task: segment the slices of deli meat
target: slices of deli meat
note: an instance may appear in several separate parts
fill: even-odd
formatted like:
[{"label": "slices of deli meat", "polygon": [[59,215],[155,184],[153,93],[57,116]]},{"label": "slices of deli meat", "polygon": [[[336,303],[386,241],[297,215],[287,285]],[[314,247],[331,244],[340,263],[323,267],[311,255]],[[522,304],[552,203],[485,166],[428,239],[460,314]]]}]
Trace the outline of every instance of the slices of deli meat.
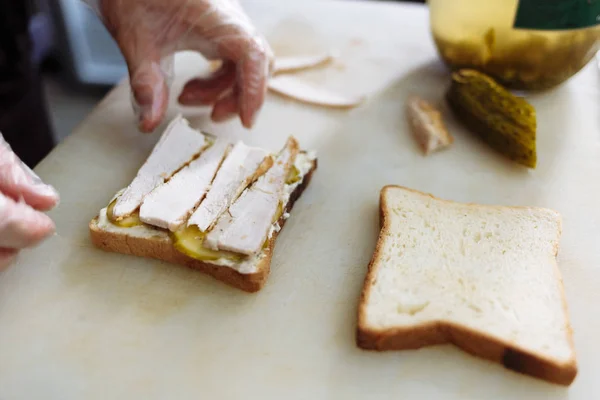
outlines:
[{"label": "slices of deli meat", "polygon": [[273,161],[266,150],[248,146],[239,140],[223,162],[214,180],[211,188],[205,198],[188,220],[188,226],[196,226],[203,232],[207,231],[223,212],[227,210],[233,201],[237,199],[244,189],[271,166]]},{"label": "slices of deli meat", "polygon": [[304,103],[332,108],[338,108],[345,109],[357,107],[365,100],[361,97],[353,97],[345,96],[314,86],[294,77],[284,75],[274,77],[269,80],[268,85],[269,90],[284,96]]},{"label": "slices of deli meat", "polygon": [[280,208],[280,204],[286,179],[298,153],[298,143],[292,136],[277,157],[272,167],[241,195],[239,199],[231,205],[228,212],[222,215],[213,229],[207,235],[204,242],[207,247],[217,250],[222,250],[234,252],[241,254],[250,255],[258,253],[264,244]]},{"label": "slices of deli meat", "polygon": [[297,72],[321,66],[331,62],[334,58],[332,54],[324,53],[326,54],[298,56],[276,57],[274,64],[274,74],[288,73]]},{"label": "slices of deli meat", "polygon": [[230,143],[223,139],[217,139],[215,143],[205,151],[196,159],[176,174],[167,182],[159,186],[146,196],[140,208],[140,220],[145,223],[173,231],[179,229],[186,221],[197,205],[201,202],[208,191],[213,180],[230,147]]},{"label": "slices of deli meat", "polygon": [[136,177],[117,200],[113,210],[113,216],[118,219],[128,216],[139,208],[145,196],[188,163],[208,145],[206,138],[202,133],[190,127],[188,121],[178,115],[168,126],[146,161],[138,171]]}]

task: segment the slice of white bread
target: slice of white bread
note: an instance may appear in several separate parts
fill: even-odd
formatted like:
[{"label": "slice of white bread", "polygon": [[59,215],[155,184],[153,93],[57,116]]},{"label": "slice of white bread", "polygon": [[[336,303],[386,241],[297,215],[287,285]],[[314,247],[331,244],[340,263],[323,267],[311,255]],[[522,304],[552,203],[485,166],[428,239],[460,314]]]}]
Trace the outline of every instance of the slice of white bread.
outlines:
[{"label": "slice of white bread", "polygon": [[[242,273],[231,267],[215,264],[208,261],[201,261],[188,256],[175,249],[171,238],[167,231],[153,227],[143,235],[128,233],[127,228],[120,228],[108,229],[99,224],[99,217],[95,217],[89,224],[90,237],[93,244],[99,248],[106,251],[156,259],[193,268],[205,273],[233,287],[249,292],[258,292],[266,282],[270,272],[271,259],[279,232],[286,222],[295,203],[308,185],[317,166],[317,159],[311,159],[312,165],[301,181],[293,190],[282,214],[277,223],[280,229],[276,229],[271,236],[266,246],[260,255],[251,259],[253,273]],[[135,227],[138,232],[140,227]]]},{"label": "slice of white bread", "polygon": [[363,349],[384,350],[417,349],[425,346],[450,343],[474,355],[503,364],[506,368],[562,385],[570,385],[577,374],[576,359],[562,281],[556,260],[561,232],[561,217],[552,210],[537,208],[491,206],[459,203],[437,199],[430,195],[398,186],[386,186],[381,190],[380,201],[381,230],[375,252],[368,269],[358,309],[357,345]]}]

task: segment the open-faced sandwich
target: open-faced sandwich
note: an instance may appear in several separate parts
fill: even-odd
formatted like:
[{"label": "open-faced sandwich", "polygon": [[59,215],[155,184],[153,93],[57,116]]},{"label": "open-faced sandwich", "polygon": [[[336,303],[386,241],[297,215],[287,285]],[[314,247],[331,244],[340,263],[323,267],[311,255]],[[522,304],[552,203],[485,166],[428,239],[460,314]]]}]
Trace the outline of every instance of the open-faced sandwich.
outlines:
[{"label": "open-faced sandwich", "polygon": [[215,138],[191,128],[185,119],[178,115],[169,125],[129,186],[118,192],[106,207],[89,224],[92,242],[98,247],[107,251],[157,259],[198,269],[232,286],[250,292],[260,291],[269,274],[271,258],[277,237],[294,204],[308,184],[317,165],[316,156],[300,149],[297,140],[291,136],[276,155],[263,149],[246,145],[240,141],[233,143],[221,138]]}]

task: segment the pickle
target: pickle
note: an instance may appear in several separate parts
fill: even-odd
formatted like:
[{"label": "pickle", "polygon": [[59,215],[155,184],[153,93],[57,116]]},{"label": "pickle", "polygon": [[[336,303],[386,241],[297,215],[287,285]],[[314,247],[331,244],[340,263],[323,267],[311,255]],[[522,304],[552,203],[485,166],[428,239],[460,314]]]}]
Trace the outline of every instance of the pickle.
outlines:
[{"label": "pickle", "polygon": [[109,205],[107,209],[107,217],[111,223],[118,226],[127,228],[136,226],[143,225],[143,224],[139,218],[139,212],[135,212],[129,216],[121,218],[115,218],[113,212],[114,207],[116,203],[117,199],[114,199]]},{"label": "pickle", "polygon": [[236,253],[224,251],[217,251],[204,247],[203,244],[205,233],[201,232],[196,226],[189,226],[178,231],[171,233],[172,238],[175,249],[192,258],[202,261],[214,261],[220,259],[227,259],[235,262],[239,262],[243,260],[244,256]]},{"label": "pickle", "polygon": [[282,215],[284,211],[283,204],[280,202],[279,202],[277,210],[275,214],[274,213],[273,221],[271,222],[275,223],[279,220]]},{"label": "pickle", "polygon": [[203,133],[205,137],[207,143],[206,147],[201,151],[204,152],[214,145],[215,141],[216,141],[216,137],[212,135],[207,133]]},{"label": "pickle", "polygon": [[513,161],[530,168],[535,168],[537,163],[536,144],[536,116],[535,109],[525,99],[515,96],[496,82],[491,78],[475,70],[463,69],[452,74],[452,82],[446,96],[451,109],[467,128],[480,136],[487,144]]},{"label": "pickle", "polygon": [[300,175],[300,171],[298,169],[295,165],[293,165],[290,170],[285,183],[289,185],[296,183],[301,179]]}]

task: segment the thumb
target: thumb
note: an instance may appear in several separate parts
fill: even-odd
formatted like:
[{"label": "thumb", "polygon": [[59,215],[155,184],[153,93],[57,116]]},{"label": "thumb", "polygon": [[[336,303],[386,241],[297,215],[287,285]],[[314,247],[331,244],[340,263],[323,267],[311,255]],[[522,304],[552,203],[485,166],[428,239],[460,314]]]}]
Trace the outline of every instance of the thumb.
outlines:
[{"label": "thumb", "polygon": [[130,71],[130,82],[132,93],[132,99],[134,110],[139,120],[139,129],[143,132],[152,132],[161,122],[165,114],[168,107],[168,101],[169,91],[165,76],[160,66],[157,62],[152,62],[141,64],[137,69]]},{"label": "thumb", "polygon": [[167,78],[167,72],[161,66],[161,59],[160,50],[155,44],[154,38],[149,35],[144,35],[138,32],[131,35],[125,36],[117,40],[122,53],[128,66],[133,106],[136,114],[139,119],[139,129],[144,132],[151,132],[160,124],[167,110],[169,93]]}]

